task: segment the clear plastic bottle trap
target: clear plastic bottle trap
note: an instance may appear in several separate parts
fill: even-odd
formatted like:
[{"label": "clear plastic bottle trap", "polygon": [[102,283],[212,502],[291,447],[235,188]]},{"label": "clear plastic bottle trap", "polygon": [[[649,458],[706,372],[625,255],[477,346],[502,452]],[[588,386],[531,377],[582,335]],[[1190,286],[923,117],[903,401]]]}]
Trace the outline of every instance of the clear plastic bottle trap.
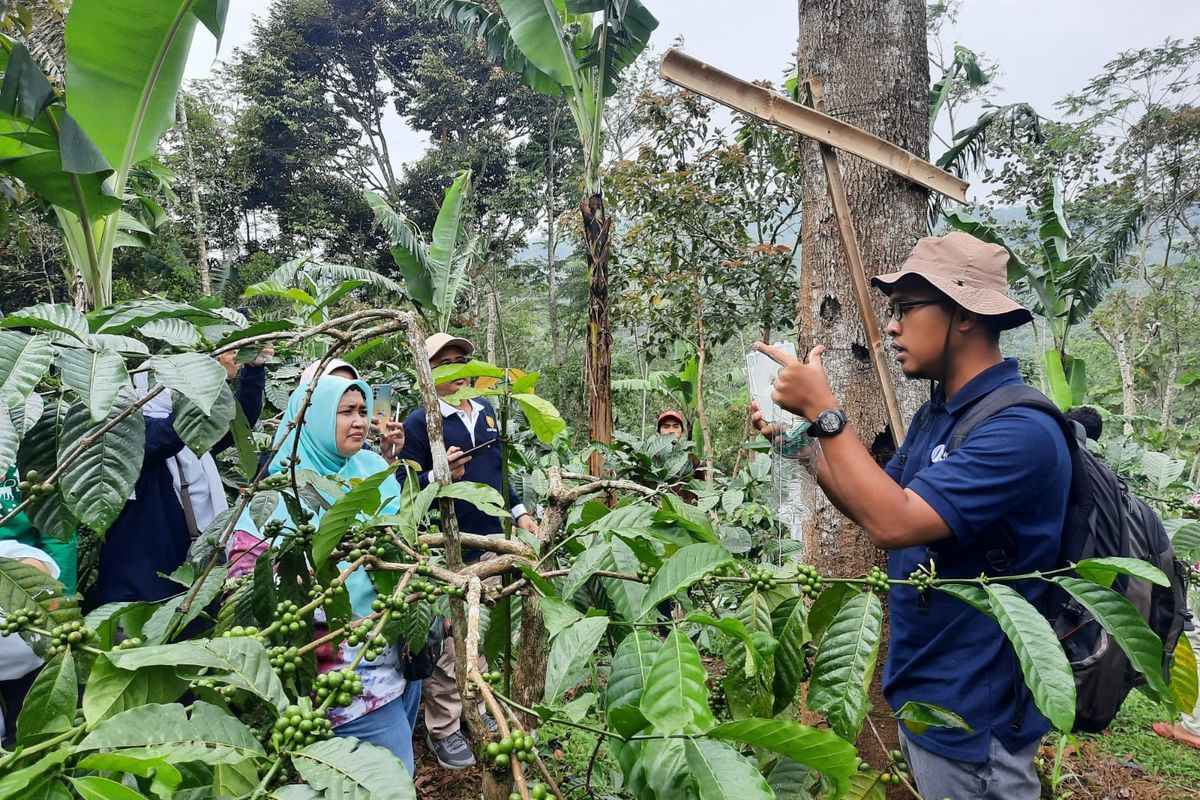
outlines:
[{"label": "clear plastic bottle trap", "polygon": [[[756,350],[746,353],[747,376],[751,400],[756,402],[764,418],[772,427],[770,489],[769,504],[782,529],[789,532],[792,539],[802,540],[802,526],[812,513],[812,503],[819,491],[816,480],[816,467],[819,454],[819,442],[808,435],[809,421],[780,407],[771,398],[774,378],[781,365]],[[781,342],[772,345],[795,358],[797,352],[791,342]]]}]

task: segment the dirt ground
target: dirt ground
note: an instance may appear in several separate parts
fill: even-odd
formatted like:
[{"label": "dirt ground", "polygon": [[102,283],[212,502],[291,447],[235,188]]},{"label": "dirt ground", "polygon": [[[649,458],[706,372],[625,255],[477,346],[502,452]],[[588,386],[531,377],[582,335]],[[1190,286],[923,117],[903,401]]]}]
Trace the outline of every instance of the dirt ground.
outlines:
[{"label": "dirt ground", "polygon": [[[1186,785],[1177,780],[1151,773],[1128,757],[1120,758],[1098,753],[1088,742],[1084,742],[1078,751],[1071,751],[1064,761],[1063,776],[1056,792],[1050,791],[1050,787],[1044,787],[1043,797],[1052,800],[1068,799],[1073,800],[1197,800],[1200,796],[1200,787]],[[1043,747],[1042,754],[1048,764],[1053,762],[1055,755],[1053,748]],[[1195,757],[1200,760],[1200,752]]]},{"label": "dirt ground", "polygon": [[479,797],[483,778],[482,769],[478,766],[459,771],[451,771],[441,767],[426,745],[426,731],[421,720],[414,734],[414,752],[416,772],[414,783],[417,796],[420,800],[474,800]]}]

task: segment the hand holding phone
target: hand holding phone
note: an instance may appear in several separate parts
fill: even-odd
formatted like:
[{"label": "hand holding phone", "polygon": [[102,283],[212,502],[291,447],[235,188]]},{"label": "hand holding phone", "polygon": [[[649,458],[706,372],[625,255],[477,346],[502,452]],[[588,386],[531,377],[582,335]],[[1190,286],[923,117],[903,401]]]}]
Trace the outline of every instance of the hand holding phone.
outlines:
[{"label": "hand holding phone", "polygon": [[373,397],[373,416],[382,421],[386,421],[392,419],[392,386],[385,384],[373,384],[371,388]]}]

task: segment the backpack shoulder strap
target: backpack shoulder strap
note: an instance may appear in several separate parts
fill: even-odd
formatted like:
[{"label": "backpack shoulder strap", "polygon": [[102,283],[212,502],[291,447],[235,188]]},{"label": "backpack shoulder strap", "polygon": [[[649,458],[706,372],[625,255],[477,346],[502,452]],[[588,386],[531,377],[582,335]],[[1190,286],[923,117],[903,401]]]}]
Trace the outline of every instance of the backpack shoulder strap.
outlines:
[{"label": "backpack shoulder strap", "polygon": [[[920,407],[911,420],[907,430],[910,436],[921,430],[929,416],[931,403],[927,401]],[[903,450],[904,441],[898,444],[897,453],[900,465],[906,464],[908,452]]]},{"label": "backpack shoulder strap", "polygon": [[1050,415],[1064,431],[1070,447],[1075,441],[1074,435],[1066,435],[1069,424],[1062,415],[1057,406],[1038,390],[1023,383],[1013,383],[999,387],[975,402],[955,425],[946,446],[946,451],[950,452],[958,448],[978,425],[998,413],[1016,406],[1036,408]]},{"label": "backpack shoulder strap", "polygon": [[[1020,406],[1040,409],[1054,418],[1061,428],[1069,424],[1062,416],[1055,404],[1039,391],[1023,383],[1004,384],[973,403],[955,425],[946,444],[946,453],[951,452],[961,446],[977,426],[993,416],[1009,408]],[[1012,531],[1005,523],[997,526],[995,546],[985,552],[984,557],[993,574],[1001,575],[1008,574],[1016,554],[1017,544]],[[1067,435],[1068,441],[1073,441],[1073,437]]]}]

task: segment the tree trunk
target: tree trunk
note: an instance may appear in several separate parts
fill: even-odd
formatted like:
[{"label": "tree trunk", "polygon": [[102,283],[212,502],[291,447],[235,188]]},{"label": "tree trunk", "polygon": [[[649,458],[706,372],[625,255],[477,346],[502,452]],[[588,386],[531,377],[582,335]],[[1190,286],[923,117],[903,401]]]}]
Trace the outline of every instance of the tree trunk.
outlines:
[{"label": "tree trunk", "polygon": [[1160,427],[1166,428],[1170,425],[1172,407],[1177,393],[1180,355],[1178,347],[1171,352],[1169,359],[1169,365],[1163,383],[1160,423]]},{"label": "tree trunk", "polygon": [[705,474],[705,483],[710,489],[713,485],[713,450],[711,433],[704,400],[704,378],[707,352],[703,314],[703,296],[698,290],[696,300],[697,326],[697,349],[696,408],[697,423],[700,427],[703,447],[703,457],[707,468]]},{"label": "tree trunk", "polygon": [[203,295],[208,297],[213,294],[206,242],[206,235],[198,185],[198,177],[189,130],[186,106],[186,95],[181,91],[178,96],[177,107],[181,134],[185,148],[188,176],[191,186],[191,199],[193,210],[197,249],[197,267]]},{"label": "tree trunk", "polygon": [[[589,274],[588,322],[584,369],[590,440],[610,445],[612,440],[611,336],[610,302],[608,291],[608,265],[611,219],[607,217],[601,192],[583,198],[580,205]],[[590,473],[598,476],[603,468],[603,456],[595,453],[589,460]]]},{"label": "tree trunk", "polygon": [[563,356],[560,350],[557,305],[556,278],[556,262],[557,230],[556,225],[555,160],[554,145],[557,128],[558,110],[552,115],[547,156],[546,173],[547,250],[548,311],[551,342],[555,363],[561,365],[563,361]]},{"label": "tree trunk", "polygon": [[1123,435],[1132,436],[1134,429],[1131,419],[1136,413],[1136,400],[1133,364],[1128,351],[1125,332],[1119,332],[1114,338],[1113,344],[1118,364],[1122,390],[1122,413],[1126,418],[1123,427]]},{"label": "tree trunk", "polygon": [[[799,78],[820,77],[827,112],[926,158],[928,153],[928,73],[925,0],[881,0],[869,3],[830,3],[819,0],[799,0]],[[823,359],[834,390],[862,441],[881,461],[891,456],[892,446],[879,386],[871,366],[862,320],[858,316],[817,142],[802,139],[803,169],[802,263],[797,322],[800,353],[819,343],[828,347]],[[849,155],[841,154],[842,171],[864,261],[872,274],[894,270],[909,253],[916,239],[928,234],[926,192],[894,174]],[[825,574],[858,575],[886,563],[886,556],[858,529],[822,498],[808,498],[816,511],[806,524],[804,542],[805,558]],[[911,417],[927,394],[925,384],[904,382],[897,366],[891,366],[904,416]],[[868,732],[858,740],[863,757],[879,767],[887,757]],[[881,693],[878,669],[871,693],[875,711],[888,709]],[[889,748],[896,747],[895,727],[883,724],[879,729]],[[877,323],[882,328],[884,297],[875,294]]]},{"label": "tree trunk", "polygon": [[1098,322],[1092,321],[1092,328],[1100,337],[1115,353],[1121,382],[1122,396],[1122,413],[1126,418],[1123,427],[1123,434],[1129,437],[1133,432],[1133,426],[1130,419],[1136,412],[1136,399],[1133,366],[1133,360],[1130,356],[1127,335],[1123,330],[1110,335]]},{"label": "tree trunk", "polygon": [[633,325],[631,329],[634,341],[638,362],[639,376],[644,383],[641,393],[641,414],[639,430],[639,436],[644,439],[648,436],[647,427],[648,420],[649,380],[649,366],[641,344],[637,326]]},{"label": "tree trunk", "polygon": [[486,358],[489,363],[495,364],[498,353],[496,347],[496,335],[498,298],[495,289],[490,289],[487,295],[487,317],[486,340]]}]

